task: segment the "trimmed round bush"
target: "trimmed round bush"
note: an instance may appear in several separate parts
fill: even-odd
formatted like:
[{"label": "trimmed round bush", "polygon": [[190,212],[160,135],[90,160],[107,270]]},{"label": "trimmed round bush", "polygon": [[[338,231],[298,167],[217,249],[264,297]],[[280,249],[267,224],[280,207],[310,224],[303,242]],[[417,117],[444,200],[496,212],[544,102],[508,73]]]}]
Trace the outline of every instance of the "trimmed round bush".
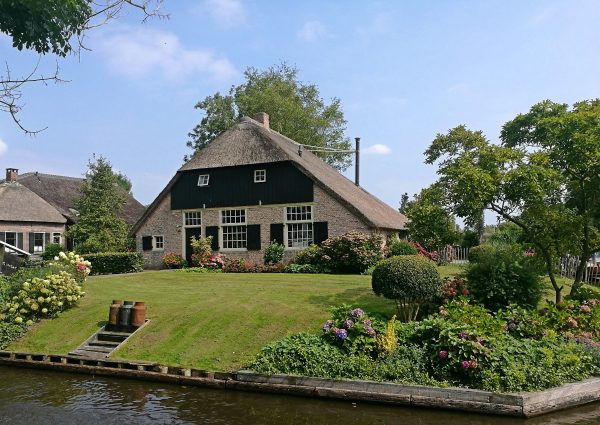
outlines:
[{"label": "trimmed round bush", "polygon": [[417,255],[397,256],[382,261],[374,268],[372,276],[372,288],[376,295],[381,295],[386,298],[395,300],[398,308],[399,316],[405,322],[415,320],[421,305],[434,298],[439,294],[442,284],[442,280],[434,263],[427,259]]},{"label": "trimmed round bush", "polygon": [[468,256],[469,262],[478,262],[482,258],[486,258],[490,256],[495,254],[496,250],[494,246],[487,244],[480,245],[470,248]]},{"label": "trimmed round bush", "polygon": [[418,253],[417,249],[412,245],[408,242],[404,241],[393,240],[389,245],[389,252],[390,256],[413,255],[417,255]]}]

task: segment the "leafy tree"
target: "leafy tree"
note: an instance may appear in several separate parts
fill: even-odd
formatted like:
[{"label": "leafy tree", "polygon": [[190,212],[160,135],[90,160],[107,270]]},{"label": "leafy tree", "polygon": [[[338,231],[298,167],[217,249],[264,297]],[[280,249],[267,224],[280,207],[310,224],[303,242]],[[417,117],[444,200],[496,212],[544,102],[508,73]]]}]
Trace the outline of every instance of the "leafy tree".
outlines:
[{"label": "leafy tree", "polygon": [[[438,135],[426,152],[426,163],[438,162],[439,185],[443,188],[445,206],[456,215],[474,224],[483,209],[490,210],[522,229],[524,241],[530,244],[543,261],[556,295],[556,302],[560,301],[562,288],[556,280],[555,270],[560,256],[569,253],[585,259],[600,248],[600,99],[575,103],[572,108],[565,104],[544,101],[533,106],[528,113],[519,115],[502,127],[500,146],[490,143],[482,133],[468,130],[465,126],[460,126]],[[581,262],[574,280],[572,294],[576,293],[582,283],[585,261]]]},{"label": "leafy tree", "polygon": [[405,214],[410,204],[410,199],[408,193],[404,192],[401,196],[399,211],[400,213]]},{"label": "leafy tree", "polygon": [[410,220],[407,226],[409,237],[430,251],[435,250],[442,246],[458,242],[460,236],[456,226],[454,217],[445,210],[443,204],[443,194],[439,185],[433,185],[422,190],[419,194],[415,196],[414,200],[409,202],[405,214]]},{"label": "leafy tree", "polygon": [[[168,17],[159,12],[162,0],[105,0],[101,1],[83,0],[0,0],[0,32],[7,34],[12,40],[13,46],[19,50],[27,49],[41,54],[53,54],[59,57],[65,57],[71,53],[78,53],[83,46],[83,39],[88,30],[101,26],[118,16],[124,8],[132,8],[142,12],[144,21],[151,17]],[[24,76],[13,77],[7,63],[5,74],[0,76],[0,110],[10,114],[14,122],[26,133],[35,133],[42,130],[30,131],[21,124],[18,115],[22,108],[20,101],[22,94],[21,89],[24,84],[39,82],[46,83],[50,81],[58,82],[63,80],[59,77],[58,65],[53,75],[38,74],[36,64],[30,73]]]},{"label": "leafy tree", "polygon": [[204,115],[200,122],[189,134],[190,139],[186,144],[196,153],[212,142],[215,138],[233,125],[243,116],[252,116],[262,111],[269,114],[271,128],[300,143],[322,149],[314,152],[337,169],[344,170],[350,165],[350,153],[331,151],[333,149],[348,151],[350,147],[350,141],[344,134],[346,124],[339,99],[333,98],[329,105],[321,98],[317,86],[313,84],[305,84],[298,80],[298,69],[283,63],[263,71],[248,67],[244,73],[245,82],[237,86],[232,86],[227,95],[216,93],[199,102],[194,108],[203,111]]},{"label": "leafy tree", "polygon": [[115,173],[115,174],[116,181],[118,186],[122,188],[125,192],[130,193],[132,188],[132,181],[123,173],[119,172]]},{"label": "leafy tree", "polygon": [[110,163],[104,157],[100,157],[94,161],[89,161],[89,170],[81,190],[81,197],[76,200],[75,206],[80,214],[79,221],[70,227],[66,233],[67,237],[72,238],[76,244],[76,251],[84,253],[109,252],[117,252],[127,250],[128,246],[128,226],[118,214],[126,200],[126,193],[119,185]]}]

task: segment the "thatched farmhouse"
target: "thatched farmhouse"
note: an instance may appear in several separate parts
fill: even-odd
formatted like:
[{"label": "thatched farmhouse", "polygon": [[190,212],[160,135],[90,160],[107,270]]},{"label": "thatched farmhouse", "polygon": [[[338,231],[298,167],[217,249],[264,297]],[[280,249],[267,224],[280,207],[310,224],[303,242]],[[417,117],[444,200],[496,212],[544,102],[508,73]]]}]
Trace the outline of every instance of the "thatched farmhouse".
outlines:
[{"label": "thatched farmhouse", "polygon": [[[72,248],[72,241],[65,240],[64,234],[67,228],[78,220],[79,213],[75,208],[75,201],[80,195],[80,189],[85,179],[31,172],[19,175],[17,168],[7,168],[6,173],[6,179],[0,182],[0,240],[31,253],[41,253],[48,243],[57,243]],[[129,195],[120,214],[128,224],[133,225],[141,216],[145,209],[133,196]]]},{"label": "thatched farmhouse", "polygon": [[261,261],[264,250],[273,240],[285,245],[288,257],[311,243],[319,243],[328,238],[354,230],[371,233],[376,232],[386,237],[403,231],[407,220],[404,216],[351,181],[313,154],[303,149],[296,142],[269,128],[268,114],[261,113],[254,119],[245,117],[185,163],[149,207],[132,231],[136,238],[137,249],[142,252],[147,267],[161,267],[161,254],[170,251],[178,252],[189,260],[191,256],[190,237],[195,236],[213,236],[213,250],[232,256]]}]

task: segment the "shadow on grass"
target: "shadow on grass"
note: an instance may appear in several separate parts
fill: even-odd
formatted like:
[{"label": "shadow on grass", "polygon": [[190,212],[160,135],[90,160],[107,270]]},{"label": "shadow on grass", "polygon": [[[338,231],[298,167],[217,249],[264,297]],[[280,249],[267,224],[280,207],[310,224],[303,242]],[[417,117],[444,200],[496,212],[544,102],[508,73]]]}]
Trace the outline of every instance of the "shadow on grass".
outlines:
[{"label": "shadow on grass", "polygon": [[388,319],[396,312],[395,306],[393,302],[382,297],[378,297],[370,292],[366,292],[364,288],[350,288],[340,293],[323,295],[313,295],[308,297],[307,301],[312,304],[323,308],[325,311],[332,307],[335,307],[343,304],[347,304],[353,307],[359,307],[366,311],[370,314],[379,316]]}]

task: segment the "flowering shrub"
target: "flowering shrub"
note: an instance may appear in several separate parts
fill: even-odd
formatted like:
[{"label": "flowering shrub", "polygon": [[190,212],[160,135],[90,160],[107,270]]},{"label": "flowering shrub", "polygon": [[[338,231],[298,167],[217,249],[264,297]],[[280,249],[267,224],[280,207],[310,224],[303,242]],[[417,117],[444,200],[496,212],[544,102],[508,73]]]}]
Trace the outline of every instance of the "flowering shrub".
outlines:
[{"label": "flowering shrub", "polygon": [[321,256],[322,265],[335,273],[352,274],[360,274],[384,258],[383,240],[380,235],[370,234],[365,234],[358,232],[349,232],[340,236],[330,238],[323,242],[321,247],[322,257]]},{"label": "flowering shrub", "polygon": [[281,244],[273,240],[265,250],[263,259],[265,264],[276,264],[282,262],[284,255],[285,247]]},{"label": "flowering shrub", "polygon": [[161,256],[162,261],[164,265],[168,268],[173,269],[177,269],[181,268],[185,265],[185,261],[183,257],[175,251],[170,251],[172,252],[168,252]]},{"label": "flowering shrub", "polygon": [[284,273],[295,273],[311,274],[324,273],[320,267],[310,264],[296,264],[292,263],[285,266],[283,270]]},{"label": "flowering shrub", "polygon": [[76,304],[81,297],[85,294],[76,280],[71,274],[64,270],[54,274],[50,274],[43,278],[34,277],[30,280],[23,282],[21,288],[15,296],[3,307],[6,313],[16,324],[25,323],[30,326],[36,319],[53,316],[60,312],[65,310]]},{"label": "flowering shrub", "polygon": [[285,266],[283,263],[273,264],[262,264],[256,263],[240,258],[225,258],[223,270],[226,273],[279,273],[283,272]]},{"label": "flowering shrub", "polygon": [[48,264],[51,267],[55,267],[60,270],[64,270],[71,274],[79,284],[83,284],[90,273],[91,263],[82,256],[73,252],[66,253],[61,251],[58,255],[54,257],[53,261]]},{"label": "flowering shrub", "polygon": [[467,288],[466,282],[461,276],[455,276],[451,278],[445,278],[442,284],[441,289],[441,296],[444,303],[454,299],[455,298],[463,296],[468,296],[469,292]]},{"label": "flowering shrub", "polygon": [[424,257],[433,261],[437,261],[437,252],[431,252],[427,251],[424,247],[414,240],[411,244],[417,251],[420,256]]},{"label": "flowering shrub", "polygon": [[197,253],[192,254],[191,261],[193,267],[197,267],[209,269],[214,270],[222,270],[225,265],[225,260],[221,254],[214,255],[210,252],[206,252],[198,255]]},{"label": "flowering shrub", "polygon": [[301,265],[312,265],[317,267],[321,267],[323,262],[322,259],[323,254],[320,246],[314,244],[310,244],[307,248],[305,248],[297,253],[295,259],[296,264]]},{"label": "flowering shrub", "polygon": [[351,309],[347,304],[331,309],[332,314],[332,318],[324,323],[322,327],[323,335],[325,339],[350,353],[373,353],[376,347],[377,336],[378,334],[374,327],[381,328],[381,325],[369,317],[362,309],[358,308]]}]

